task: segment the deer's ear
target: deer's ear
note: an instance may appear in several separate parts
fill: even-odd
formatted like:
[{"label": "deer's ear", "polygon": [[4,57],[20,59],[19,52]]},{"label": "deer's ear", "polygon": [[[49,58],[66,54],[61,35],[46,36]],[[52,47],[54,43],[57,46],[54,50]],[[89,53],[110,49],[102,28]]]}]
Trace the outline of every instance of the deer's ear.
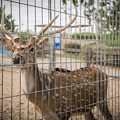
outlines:
[{"label": "deer's ear", "polygon": [[11,49],[12,45],[11,47],[12,44],[10,40],[6,38],[0,38],[0,45],[7,51],[11,52]]},{"label": "deer's ear", "polygon": [[44,38],[44,39],[38,42],[37,45],[37,49],[40,50],[41,50],[46,46],[49,39],[50,38]]}]

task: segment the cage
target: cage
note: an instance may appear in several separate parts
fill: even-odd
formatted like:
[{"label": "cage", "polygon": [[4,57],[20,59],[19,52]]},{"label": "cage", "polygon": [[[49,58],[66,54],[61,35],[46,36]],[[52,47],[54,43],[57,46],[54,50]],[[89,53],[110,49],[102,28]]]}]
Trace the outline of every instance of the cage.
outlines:
[{"label": "cage", "polygon": [[118,120],[120,119],[119,104],[120,95],[119,91],[120,83],[119,84],[120,76],[120,13],[120,1],[116,0],[111,1],[101,0],[60,0],[0,0],[0,17],[1,21],[0,30],[0,119],[7,120],[27,119],[52,120],[90,120],[97,119],[104,120],[102,119]]}]

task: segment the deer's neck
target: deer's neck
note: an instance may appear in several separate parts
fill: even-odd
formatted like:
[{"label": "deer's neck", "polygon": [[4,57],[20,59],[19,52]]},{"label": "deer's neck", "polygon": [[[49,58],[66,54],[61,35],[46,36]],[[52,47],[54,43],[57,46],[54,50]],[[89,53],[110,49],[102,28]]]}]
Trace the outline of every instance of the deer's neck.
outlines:
[{"label": "deer's neck", "polygon": [[[32,92],[36,91],[34,90],[41,90],[42,88],[42,81],[40,79],[40,74],[42,73],[39,73],[39,70],[37,66],[36,65],[36,68],[34,64],[31,68],[30,66],[28,70],[28,68],[23,68],[21,69],[22,81],[22,86],[25,93]],[[35,88],[36,86],[36,89]]]}]

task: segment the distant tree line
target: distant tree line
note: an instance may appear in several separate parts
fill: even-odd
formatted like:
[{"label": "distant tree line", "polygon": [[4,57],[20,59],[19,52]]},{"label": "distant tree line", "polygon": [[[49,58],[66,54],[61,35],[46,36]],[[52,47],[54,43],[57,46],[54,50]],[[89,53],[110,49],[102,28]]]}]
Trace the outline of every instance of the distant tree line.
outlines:
[{"label": "distant tree line", "polygon": [[[120,32],[120,21],[119,23],[120,19],[120,0],[113,0],[115,1],[107,0],[102,0],[98,2],[94,0],[72,0],[73,4],[76,6],[78,6],[78,2],[79,2],[85,7],[84,14],[87,18],[89,21],[89,23],[90,25],[93,19],[97,19],[99,24],[99,30],[100,28],[102,32],[106,32],[107,31],[111,32],[111,33],[116,31],[119,32]],[[67,4],[67,1],[71,1],[69,0],[62,0],[63,2],[63,4]]]}]

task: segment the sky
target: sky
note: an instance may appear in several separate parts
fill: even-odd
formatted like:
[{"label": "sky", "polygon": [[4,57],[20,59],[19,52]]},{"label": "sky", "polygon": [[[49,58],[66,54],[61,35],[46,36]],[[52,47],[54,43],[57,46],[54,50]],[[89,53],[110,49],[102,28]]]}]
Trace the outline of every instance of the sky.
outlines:
[{"label": "sky", "polygon": [[[28,0],[28,2],[27,4],[27,0],[12,0],[12,2],[5,0],[3,0],[2,5],[2,6],[5,5],[5,15],[12,14],[12,19],[15,19],[15,24],[18,25],[19,31],[25,31],[30,30],[35,31],[34,25],[36,25],[49,24],[47,23],[51,20],[50,19],[48,7],[49,6],[48,1],[50,0]],[[53,25],[66,25],[69,20],[69,16],[70,12],[74,18],[75,10],[73,4],[72,4],[69,2],[67,2],[67,6],[63,5],[62,0],[51,0],[52,18],[53,19],[58,13],[59,15],[59,16],[55,22],[54,21]],[[77,19],[73,24],[73,25],[77,25],[81,23],[83,25],[88,25],[88,20],[85,18],[84,13],[84,8],[83,6],[79,6],[77,7],[78,11],[78,15]],[[71,29],[72,33],[77,32],[78,32],[78,29]],[[87,32],[91,30],[88,28],[81,28]],[[37,32],[42,28],[37,27],[36,32]],[[66,12],[69,13],[69,14],[65,15],[65,10],[66,8]],[[35,5],[37,6],[36,8],[34,7]],[[0,0],[0,4],[1,6],[1,2]],[[20,3],[18,2],[20,1]],[[80,17],[81,16],[83,17]]]}]

